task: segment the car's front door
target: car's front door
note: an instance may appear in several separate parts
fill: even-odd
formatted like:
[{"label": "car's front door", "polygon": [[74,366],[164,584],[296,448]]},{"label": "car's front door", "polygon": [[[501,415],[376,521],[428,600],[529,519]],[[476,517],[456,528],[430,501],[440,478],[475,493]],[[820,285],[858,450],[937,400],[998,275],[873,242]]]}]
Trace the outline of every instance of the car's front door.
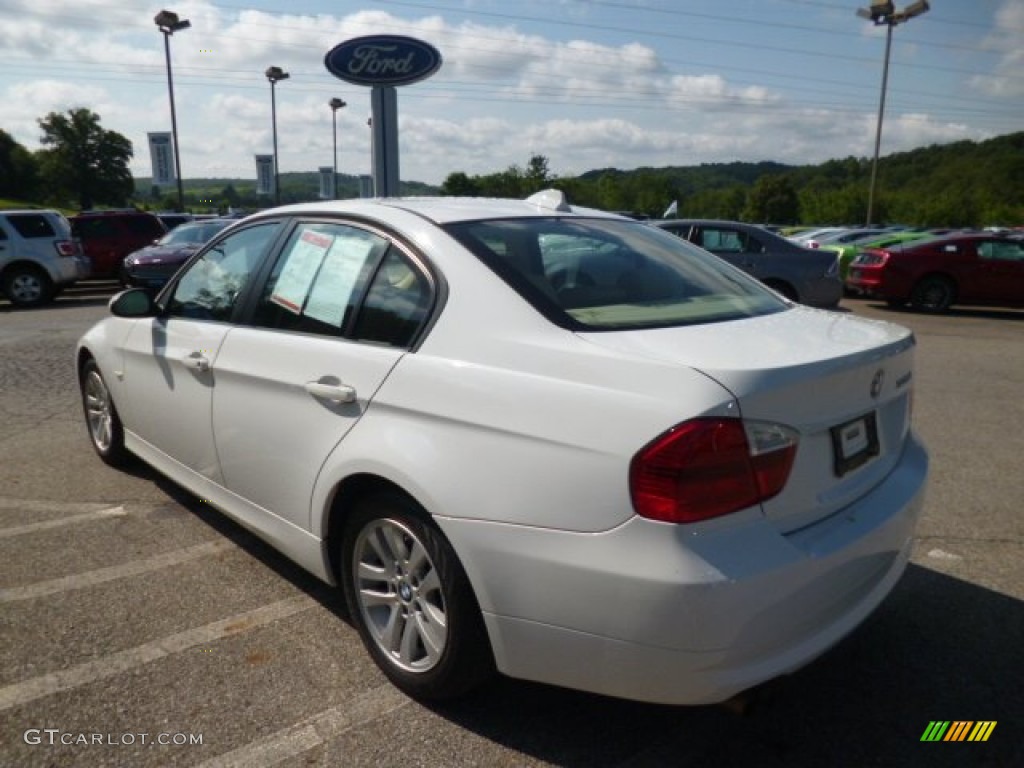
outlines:
[{"label": "car's front door", "polygon": [[377,232],[339,222],[307,221],[295,226],[267,278],[255,293],[249,319],[225,337],[215,364],[216,386],[213,393],[214,436],[226,488],[252,505],[290,523],[309,530],[310,502],[315,481],[326,457],[365,412],[374,394],[416,337],[432,303],[434,293],[429,275],[414,259]]},{"label": "car's front door", "polygon": [[159,317],[137,321],[125,339],[124,354],[125,401],[121,405],[124,421],[134,436],[143,441],[147,459],[162,462],[169,459],[218,483],[221,479],[210,422],[212,394],[218,382],[215,369],[219,350],[232,327],[231,322],[237,303],[279,227],[276,222],[250,226],[226,236],[190,265],[161,298],[165,310]]}]

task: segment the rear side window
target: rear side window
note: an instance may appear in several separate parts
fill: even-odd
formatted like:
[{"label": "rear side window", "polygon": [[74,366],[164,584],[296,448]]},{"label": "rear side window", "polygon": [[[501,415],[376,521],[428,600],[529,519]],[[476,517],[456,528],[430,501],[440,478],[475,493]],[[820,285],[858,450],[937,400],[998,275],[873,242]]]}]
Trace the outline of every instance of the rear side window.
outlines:
[{"label": "rear side window", "polygon": [[532,218],[454,223],[446,229],[549,319],[564,327],[588,330],[663,327],[721,321],[784,311],[788,306],[754,280],[715,257],[670,233],[642,223],[600,219],[553,219]]},{"label": "rear side window", "polygon": [[95,218],[91,219],[77,219],[72,222],[72,226],[75,236],[84,239],[107,237],[113,236],[115,232],[114,224],[111,220],[102,218]]},{"label": "rear side window", "polygon": [[429,284],[423,275],[393,246],[388,252],[375,275],[359,311],[353,334],[355,339],[399,347],[409,347],[428,314],[431,303],[431,293]]},{"label": "rear side window", "polygon": [[263,327],[347,338],[399,347],[410,347],[428,313],[432,302],[431,284],[425,274],[387,239],[375,233],[341,223],[307,222],[296,227],[263,288],[252,322]]},{"label": "rear side window", "polygon": [[18,233],[22,238],[52,238],[57,234],[46,217],[38,214],[15,214],[7,216],[7,219],[11,225]]},{"label": "rear side window", "polygon": [[129,216],[123,220],[126,228],[131,234],[143,237],[156,236],[161,234],[167,230],[158,219],[145,216]]},{"label": "rear side window", "polygon": [[326,223],[302,223],[295,229],[263,288],[253,319],[254,324],[270,328],[334,336],[342,336],[352,317],[362,292],[388,246],[388,241],[376,234],[342,224]]}]

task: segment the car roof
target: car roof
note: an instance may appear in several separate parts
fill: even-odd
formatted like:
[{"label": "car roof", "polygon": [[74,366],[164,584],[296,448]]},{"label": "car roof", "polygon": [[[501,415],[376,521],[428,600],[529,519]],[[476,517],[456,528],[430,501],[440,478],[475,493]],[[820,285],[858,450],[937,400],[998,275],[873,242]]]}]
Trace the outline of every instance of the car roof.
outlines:
[{"label": "car roof", "polygon": [[546,218],[554,216],[578,216],[597,217],[620,220],[631,220],[626,217],[598,210],[568,205],[563,194],[555,190],[546,190],[524,200],[493,198],[433,197],[405,197],[358,199],[290,205],[263,212],[257,215],[343,213],[385,218],[390,210],[401,210],[415,214],[436,224],[508,218]]},{"label": "car roof", "polygon": [[59,211],[52,209],[0,209],[0,214],[7,215],[40,214],[64,217],[64,214]]},{"label": "car roof", "polygon": [[89,217],[102,217],[125,216],[141,216],[157,218],[156,214],[146,211],[134,209],[100,209],[96,210],[85,210],[77,214],[72,218]]}]

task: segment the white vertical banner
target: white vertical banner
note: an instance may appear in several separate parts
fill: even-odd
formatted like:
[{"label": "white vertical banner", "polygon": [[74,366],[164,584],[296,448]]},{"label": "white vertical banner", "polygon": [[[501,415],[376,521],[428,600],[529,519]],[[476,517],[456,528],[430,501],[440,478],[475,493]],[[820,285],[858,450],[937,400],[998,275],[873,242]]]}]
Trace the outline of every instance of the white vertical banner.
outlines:
[{"label": "white vertical banner", "polygon": [[320,191],[319,195],[320,199],[335,199],[334,178],[334,174],[333,167],[322,166],[318,168],[320,183]]},{"label": "white vertical banner", "polygon": [[159,186],[171,185],[176,182],[172,138],[172,134],[168,132],[149,132],[148,136],[152,165],[152,184]]},{"label": "white vertical banner", "polygon": [[273,155],[255,155],[257,178],[256,193],[259,195],[271,195],[274,191]]}]

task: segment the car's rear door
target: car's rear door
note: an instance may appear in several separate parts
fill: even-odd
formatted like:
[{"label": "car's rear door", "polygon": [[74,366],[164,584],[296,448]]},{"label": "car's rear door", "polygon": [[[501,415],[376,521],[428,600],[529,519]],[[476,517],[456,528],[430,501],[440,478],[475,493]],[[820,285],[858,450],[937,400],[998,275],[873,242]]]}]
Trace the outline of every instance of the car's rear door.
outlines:
[{"label": "car's rear door", "polygon": [[308,530],[312,489],[325,459],[366,411],[372,397],[418,335],[434,299],[433,279],[416,259],[378,231],[337,221],[301,221],[295,226],[271,269],[253,295],[248,318],[225,337],[215,364],[216,387],[213,392],[213,432],[226,488],[252,505],[250,514],[266,512]]}]

